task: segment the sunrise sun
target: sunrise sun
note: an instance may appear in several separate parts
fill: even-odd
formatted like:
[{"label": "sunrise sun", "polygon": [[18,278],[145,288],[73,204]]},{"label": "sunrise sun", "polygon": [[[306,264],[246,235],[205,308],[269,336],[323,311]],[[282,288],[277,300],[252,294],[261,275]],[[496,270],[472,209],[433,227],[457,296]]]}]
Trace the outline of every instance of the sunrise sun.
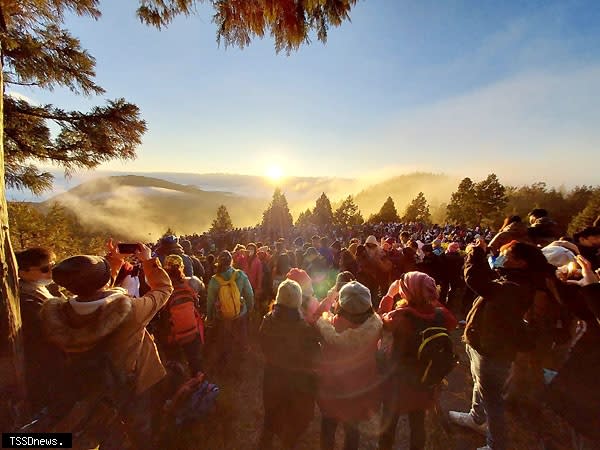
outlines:
[{"label": "sunrise sun", "polygon": [[270,181],[275,182],[279,181],[283,176],[283,172],[280,166],[273,165],[268,167],[266,172],[266,176]]}]

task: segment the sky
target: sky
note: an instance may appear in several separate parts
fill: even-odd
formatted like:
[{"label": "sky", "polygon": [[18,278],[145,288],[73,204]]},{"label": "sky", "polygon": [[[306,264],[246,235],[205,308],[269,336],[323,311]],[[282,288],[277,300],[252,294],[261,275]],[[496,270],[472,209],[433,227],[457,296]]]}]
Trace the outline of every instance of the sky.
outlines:
[{"label": "sky", "polygon": [[330,30],[326,46],[316,40],[289,55],[275,53],[271,38],[257,39],[246,49],[218,47],[210,8],[202,5],[194,16],[177,20],[163,32],[142,25],[135,16],[136,1],[106,0],[99,2],[103,15],[99,21],[69,16],[65,25],[97,59],[97,82],[108,92],[102,97],[75,96],[62,88],[50,93],[22,87],[16,92],[38,103],[53,103],[64,108],[89,109],[109,98],[123,97],[139,106],[149,128],[135,161],[105,163],[101,169],[131,172],[164,171],[204,173],[218,172],[263,175],[278,168],[284,175],[360,177],[375,179],[416,171],[433,171],[478,179],[493,171],[506,183],[529,183],[543,179],[552,185],[598,184],[600,138],[600,2],[579,0],[512,1],[360,0],[351,12],[351,21]]}]

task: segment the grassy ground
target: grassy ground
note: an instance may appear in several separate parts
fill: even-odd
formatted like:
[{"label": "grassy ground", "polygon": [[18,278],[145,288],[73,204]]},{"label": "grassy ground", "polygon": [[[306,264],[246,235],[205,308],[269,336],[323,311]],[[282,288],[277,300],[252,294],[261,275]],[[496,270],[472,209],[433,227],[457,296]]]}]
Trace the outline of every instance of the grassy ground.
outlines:
[{"label": "grassy ground", "polygon": [[[219,373],[212,369],[210,354],[207,361],[207,371],[211,380],[221,387],[217,410],[203,423],[196,425],[190,432],[182,430],[173,441],[173,448],[178,450],[233,449],[238,450],[255,449],[262,424],[262,360],[254,337],[248,353],[241,364],[229,372]],[[542,437],[553,443],[546,450],[570,450],[566,426],[546,412],[535,413],[536,417],[522,413],[508,413],[510,445],[511,450],[532,450],[543,449],[539,444]],[[427,419],[427,450],[473,450],[485,445],[485,438],[470,431],[453,427],[450,434],[446,433],[430,413]],[[457,332],[454,337],[461,352],[461,363],[449,377],[448,389],[442,394],[442,405],[446,411],[452,409],[467,411],[470,405],[472,383],[467,358]],[[373,450],[377,448],[378,417],[374,417],[370,422],[361,425],[361,450]],[[318,449],[320,416],[315,407],[315,418],[299,443],[298,450]],[[408,449],[408,424],[405,417],[399,421],[395,449]],[[343,435],[340,429],[337,436],[337,449],[342,449]],[[531,423],[542,423],[535,432]]]}]

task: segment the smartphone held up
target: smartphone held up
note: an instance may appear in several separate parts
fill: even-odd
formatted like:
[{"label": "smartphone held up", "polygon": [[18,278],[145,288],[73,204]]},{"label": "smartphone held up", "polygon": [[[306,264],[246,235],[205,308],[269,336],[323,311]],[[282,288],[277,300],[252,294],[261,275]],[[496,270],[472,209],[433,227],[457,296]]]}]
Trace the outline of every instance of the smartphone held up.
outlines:
[{"label": "smartphone held up", "polygon": [[117,244],[118,252],[123,255],[132,255],[141,250],[139,244],[137,243],[121,243]]}]

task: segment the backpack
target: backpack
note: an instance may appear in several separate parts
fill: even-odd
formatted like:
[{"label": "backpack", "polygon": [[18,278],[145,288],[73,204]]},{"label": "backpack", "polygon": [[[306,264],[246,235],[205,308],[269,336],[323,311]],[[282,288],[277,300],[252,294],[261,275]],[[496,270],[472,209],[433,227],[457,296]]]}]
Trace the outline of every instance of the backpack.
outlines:
[{"label": "backpack", "polygon": [[237,285],[236,280],[239,274],[239,270],[234,270],[231,278],[227,281],[220,274],[215,275],[215,278],[219,284],[218,299],[217,308],[221,319],[228,320],[237,318],[241,312],[241,294]]},{"label": "backpack", "polygon": [[[105,346],[106,339],[90,350],[78,353],[66,353],[65,358],[65,382],[70,386],[59,402],[48,406],[36,416],[32,422],[21,428],[19,432],[68,432],[72,434],[72,448],[81,450],[95,447],[107,438],[127,440],[127,424],[124,411],[135,395],[135,373],[122,374],[114,367]],[[111,432],[119,429],[123,432],[120,436]],[[124,441],[118,445],[123,448]]]},{"label": "backpack", "polygon": [[168,301],[165,309],[167,313],[168,328],[167,341],[170,344],[184,345],[194,341],[199,335],[202,342],[204,342],[204,327],[202,318],[196,306],[198,300],[198,296],[194,289],[190,286],[189,282],[186,278],[183,282],[175,288]]},{"label": "backpack", "polygon": [[439,384],[458,364],[458,359],[454,351],[453,343],[449,335],[448,331],[444,326],[443,308],[436,308],[433,323],[425,321],[419,317],[411,314],[410,316],[415,326],[416,336],[415,346],[413,356],[416,356],[416,361],[413,360],[412,368],[415,369],[413,373],[413,381],[421,386],[429,388]]},{"label": "backpack", "polygon": [[216,408],[216,401],[220,391],[219,387],[207,381],[204,374],[200,372],[196,376],[191,378],[182,384],[171,398],[165,403],[164,412],[167,417],[169,422],[177,427],[203,419]]}]

